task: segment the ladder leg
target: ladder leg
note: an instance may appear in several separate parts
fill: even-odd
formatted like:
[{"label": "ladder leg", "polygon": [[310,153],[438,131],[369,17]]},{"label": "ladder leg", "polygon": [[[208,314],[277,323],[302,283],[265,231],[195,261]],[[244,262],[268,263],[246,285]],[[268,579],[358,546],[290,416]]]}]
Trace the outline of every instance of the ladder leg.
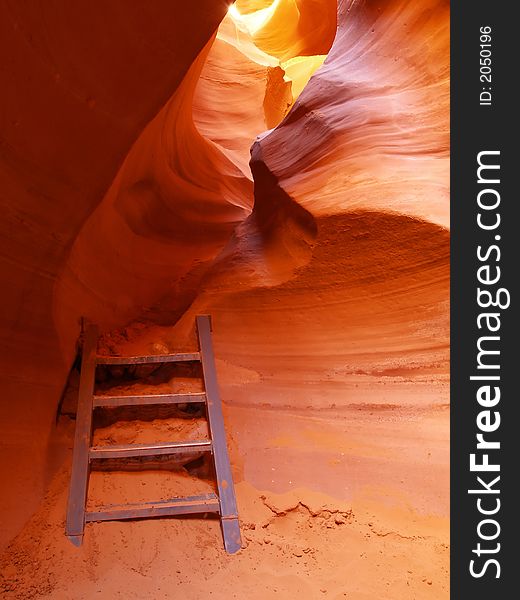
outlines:
[{"label": "ladder leg", "polygon": [[85,334],[82,359],[78,405],[76,419],[75,435],[70,486],[67,512],[66,535],[75,546],[81,545],[83,536],[85,519],[85,508],[88,485],[89,471],[89,450],[92,432],[93,396],[95,380],[96,357],[98,334],[97,326],[88,325]]},{"label": "ladder leg", "polygon": [[213,453],[220,506],[221,525],[226,551],[231,554],[237,552],[241,547],[241,540],[236,500],[227,448],[223,416],[216,375],[213,346],[211,335],[211,321],[209,315],[199,315],[196,320],[207,402],[207,413],[210,431],[214,449]]}]

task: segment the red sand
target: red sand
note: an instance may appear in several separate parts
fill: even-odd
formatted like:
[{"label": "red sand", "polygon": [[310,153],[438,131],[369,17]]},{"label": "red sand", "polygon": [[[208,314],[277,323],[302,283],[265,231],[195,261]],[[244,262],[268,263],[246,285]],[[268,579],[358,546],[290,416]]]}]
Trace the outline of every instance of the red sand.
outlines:
[{"label": "red sand", "polygon": [[[64,536],[64,519],[69,472],[69,457],[52,482],[41,507],[1,559],[2,590],[6,598],[26,599],[42,597],[59,599],[184,597],[190,600],[212,598],[286,598],[415,599],[448,597],[448,523],[435,478],[446,462],[446,410],[430,408],[419,414],[413,410],[370,409],[346,410],[343,415],[273,410],[228,407],[225,420],[233,440],[230,446],[238,499],[244,547],[236,556],[225,555],[217,519],[170,519],[87,525],[83,547],[75,548]],[[115,503],[205,492],[212,488],[207,481],[168,471],[155,471],[143,473],[92,473],[91,506],[108,501]],[[157,422],[137,423],[137,429],[157,432]],[[62,422],[70,444],[72,427]],[[332,495],[322,494],[319,489],[329,490]]]}]

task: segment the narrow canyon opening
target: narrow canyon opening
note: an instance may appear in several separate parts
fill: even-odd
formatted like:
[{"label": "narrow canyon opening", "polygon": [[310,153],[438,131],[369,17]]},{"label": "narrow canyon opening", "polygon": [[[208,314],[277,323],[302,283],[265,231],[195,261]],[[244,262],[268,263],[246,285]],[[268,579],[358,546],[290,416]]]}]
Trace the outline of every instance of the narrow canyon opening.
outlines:
[{"label": "narrow canyon opening", "polygon": [[[170,598],[172,588],[183,598],[228,598],[230,587],[237,598],[442,598],[448,594],[449,366],[449,4],[443,0],[275,0],[199,1],[195,7],[164,1],[131,4],[112,0],[95,9],[81,2],[34,5],[6,2],[2,40],[14,58],[8,66],[0,172],[5,220],[0,259],[9,287],[3,298],[1,384],[2,471],[1,590],[9,598]],[[243,550],[233,559],[222,554],[218,521],[207,519],[160,519],[88,525],[83,546],[75,549],[63,535],[76,410],[83,317],[101,326],[100,354],[129,355],[191,352],[196,346],[195,315],[212,315],[216,362],[242,530]],[[130,502],[209,492],[212,488],[209,465],[202,455],[189,461],[159,460],[148,470],[111,468],[91,473],[91,502]],[[96,413],[95,443],[152,443],[208,435],[199,411],[188,404],[160,414]],[[97,384],[106,393],[200,393],[200,375],[192,365],[99,368]]]}]

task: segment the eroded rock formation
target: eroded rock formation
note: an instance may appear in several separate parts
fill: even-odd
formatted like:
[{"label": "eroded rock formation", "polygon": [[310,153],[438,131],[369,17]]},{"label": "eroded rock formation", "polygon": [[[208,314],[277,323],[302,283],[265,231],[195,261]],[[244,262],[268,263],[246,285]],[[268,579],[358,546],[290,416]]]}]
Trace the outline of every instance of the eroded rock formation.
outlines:
[{"label": "eroded rock formation", "polygon": [[[227,1],[203,1],[191,6],[161,0],[148,4],[110,0],[95,8],[87,1],[20,3],[7,0],[1,4],[0,33],[3,60],[2,84],[0,187],[2,208],[0,260],[3,286],[0,322],[2,399],[0,403],[2,430],[2,510],[13,517],[2,521],[4,539],[21,525],[15,515],[20,511],[22,521],[37,504],[43,485],[48,437],[73,354],[78,324],[65,333],[55,321],[55,288],[69,258],[75,240],[104,195],[132,143],[180,85],[189,68],[211,36],[228,9]],[[66,345],[59,341],[66,335]]]},{"label": "eroded rock formation", "polygon": [[[38,42],[41,29],[20,9],[7,5],[11,33],[34,60],[53,45],[67,52],[71,83],[61,90],[67,71],[46,66],[47,89],[75,98],[72,108],[51,113],[60,127],[20,120],[12,129],[35,126],[35,143],[6,144],[5,171],[16,186],[16,242],[7,242],[4,257],[25,267],[11,274],[14,295],[2,332],[8,341],[6,423],[15,424],[8,442],[13,462],[22,441],[34,436],[33,447],[16,464],[28,467],[42,451],[75,349],[81,314],[101,324],[114,351],[134,352],[188,348],[194,344],[194,315],[211,312],[233,462],[250,545],[274,546],[268,564],[304,580],[313,568],[291,569],[291,561],[315,554],[321,535],[309,536],[308,548],[289,548],[290,561],[284,554],[290,536],[325,513],[324,529],[343,528],[357,515],[359,524],[346,535],[355,545],[364,536],[399,538],[399,551],[380,568],[398,576],[397,554],[414,564],[411,585],[373,586],[366,597],[437,598],[446,596],[448,489],[448,302],[449,264],[448,155],[449,50],[448,3],[443,0],[410,1],[239,0],[226,16],[224,3],[199,3],[189,19],[179,5],[123,10],[116,1],[108,3],[102,22],[88,21],[94,36],[90,55],[85,50],[88,33],[65,36],[60,27],[74,23],[70,15],[55,16],[53,41]],[[308,582],[300,587],[279,581],[286,594],[319,594],[325,582]],[[354,557],[338,536],[331,539],[353,564],[385,546],[365,546]],[[43,506],[43,515],[58,496],[62,507],[66,474],[60,472]],[[308,509],[317,491],[335,499],[332,511]],[[38,496],[33,476],[14,488]],[[156,530],[137,523],[133,534],[143,540]],[[230,576],[239,585],[241,569],[248,569],[247,557]],[[293,530],[275,519],[293,513]],[[39,106],[39,121],[47,114],[51,96]],[[253,532],[259,505],[267,516]],[[116,52],[109,43],[107,30],[121,42]],[[129,480],[122,477],[116,491],[124,495]],[[194,525],[189,533],[199,539],[205,529]],[[64,552],[60,542],[50,542],[51,551]],[[125,16],[114,31],[118,7]],[[34,463],[36,476],[44,471],[44,462]],[[25,549],[31,536],[26,532],[19,545]],[[252,597],[249,579],[242,594]],[[54,571],[52,586],[62,585]],[[356,585],[348,590],[362,599]],[[117,536],[125,526],[113,525]]]}]

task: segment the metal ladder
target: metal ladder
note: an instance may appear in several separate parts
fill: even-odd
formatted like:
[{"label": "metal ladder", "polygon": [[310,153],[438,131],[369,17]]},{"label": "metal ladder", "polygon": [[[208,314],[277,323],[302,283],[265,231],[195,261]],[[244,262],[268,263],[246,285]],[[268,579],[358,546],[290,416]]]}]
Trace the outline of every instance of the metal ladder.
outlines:
[{"label": "metal ladder", "polygon": [[[126,357],[97,355],[98,328],[90,323],[86,328],[83,349],[71,477],[66,522],[66,536],[77,546],[82,544],[85,522],[146,518],[203,513],[219,513],[225,549],[230,555],[242,548],[236,500],[227,448],[223,416],[216,375],[211,330],[211,319],[209,315],[196,316],[199,351],[191,353]],[[213,459],[218,493],[165,500],[136,505],[108,506],[96,511],[86,511],[86,505],[91,462],[98,459],[111,458],[125,458],[195,453],[210,452]],[[209,440],[201,441],[147,444],[92,446],[93,410],[99,407],[128,407],[188,403],[205,403],[210,436]],[[96,365],[128,365],[201,361],[204,386],[204,393],[108,396],[94,394]]]}]

